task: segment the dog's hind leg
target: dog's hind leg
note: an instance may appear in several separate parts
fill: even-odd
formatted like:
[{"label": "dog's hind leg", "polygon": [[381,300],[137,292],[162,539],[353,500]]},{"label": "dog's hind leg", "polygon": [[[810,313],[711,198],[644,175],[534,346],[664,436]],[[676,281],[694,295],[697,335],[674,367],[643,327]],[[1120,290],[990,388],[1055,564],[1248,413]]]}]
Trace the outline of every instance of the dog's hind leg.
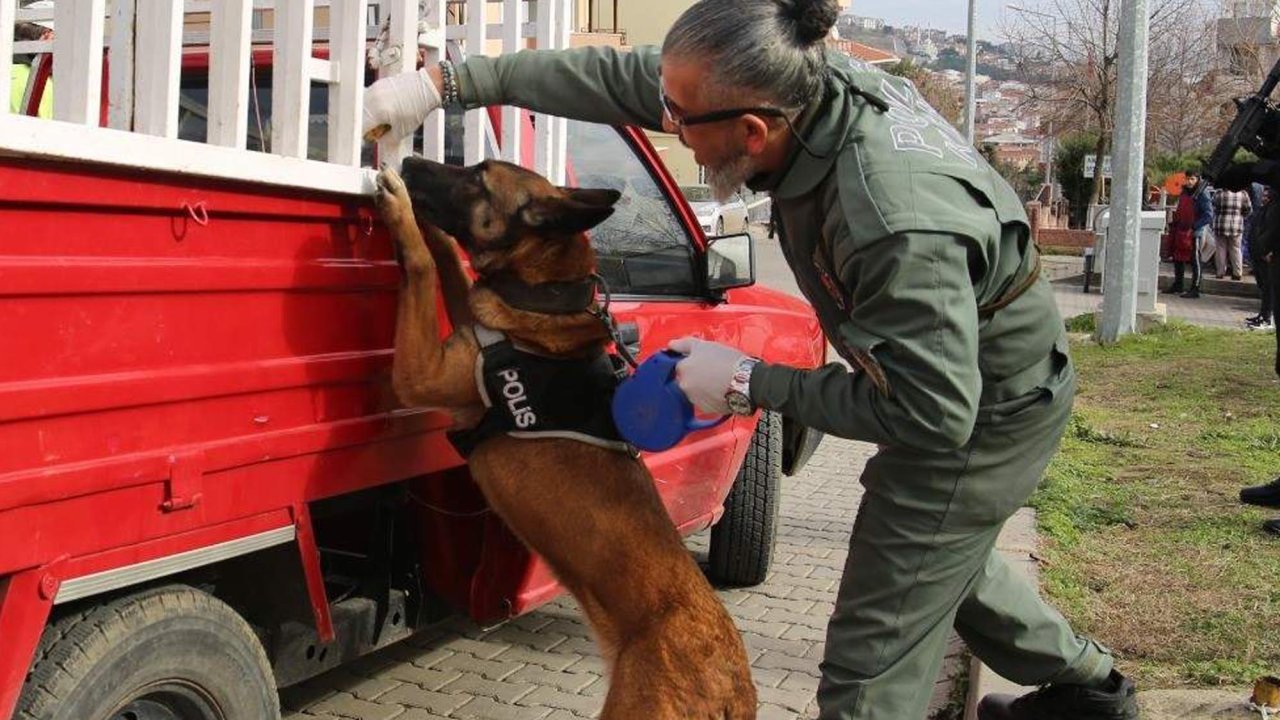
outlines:
[{"label": "dog's hind leg", "polygon": [[399,298],[392,372],[392,384],[398,398],[407,406],[428,406],[463,408],[480,405],[481,401],[474,379],[474,359],[477,351],[475,339],[469,328],[457,330],[446,340],[442,341],[437,305],[439,278],[436,265],[415,219],[405,186],[394,169],[384,168],[377,176],[378,189],[376,199],[384,221],[399,249],[405,275]]},{"label": "dog's hind leg", "polygon": [[[745,665],[745,658],[737,658],[732,639],[719,646],[705,644],[711,637],[700,638],[679,626],[686,624],[674,617],[670,623],[660,623],[641,636],[627,639],[611,672],[611,685],[600,720],[753,720],[757,717],[755,688]],[[719,618],[714,615],[696,618],[711,626],[719,625]]]},{"label": "dog's hind leg", "polygon": [[743,642],[722,603],[686,550],[655,488],[654,481],[639,461],[612,451],[569,440],[496,437],[481,445],[470,458],[472,474],[492,508],[529,547],[535,548],[579,601],[604,645],[612,648],[611,685],[601,720],[718,720],[728,709],[738,713],[732,720],[754,719],[755,691]]}]

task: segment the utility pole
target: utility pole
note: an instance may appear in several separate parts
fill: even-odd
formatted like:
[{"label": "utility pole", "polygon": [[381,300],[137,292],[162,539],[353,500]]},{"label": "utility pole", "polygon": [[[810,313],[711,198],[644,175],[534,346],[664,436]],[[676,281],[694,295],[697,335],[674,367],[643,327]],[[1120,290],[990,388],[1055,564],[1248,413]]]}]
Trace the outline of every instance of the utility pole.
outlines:
[{"label": "utility pole", "polygon": [[1098,338],[1102,343],[1113,343],[1122,335],[1134,332],[1136,328],[1136,281],[1141,228],[1142,204],[1145,182],[1143,170],[1144,161],[1148,57],[1149,19],[1146,0],[1123,0],[1119,38],[1118,101],[1115,113],[1115,174],[1112,187],[1111,215],[1107,233],[1105,270],[1107,283]]},{"label": "utility pole", "polygon": [[1049,119],[1047,128],[1048,152],[1046,167],[1046,183],[1049,187],[1049,200],[1051,204],[1055,201],[1054,177],[1054,167],[1056,151],[1056,142],[1054,134],[1053,120]]},{"label": "utility pole", "polygon": [[976,84],[976,36],[975,32],[976,20],[976,0],[969,0],[968,8],[967,65],[965,131],[967,142],[972,146],[975,142]]}]

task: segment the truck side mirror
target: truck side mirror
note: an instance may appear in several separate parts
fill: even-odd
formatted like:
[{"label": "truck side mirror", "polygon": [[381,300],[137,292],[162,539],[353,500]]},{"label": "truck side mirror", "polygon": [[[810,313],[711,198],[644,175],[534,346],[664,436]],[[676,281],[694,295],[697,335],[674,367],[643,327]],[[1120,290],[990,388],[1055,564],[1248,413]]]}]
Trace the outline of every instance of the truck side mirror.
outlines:
[{"label": "truck side mirror", "polygon": [[719,291],[748,286],[755,284],[755,251],[753,238],[747,233],[740,233],[710,239],[707,254],[707,286],[710,291]]}]

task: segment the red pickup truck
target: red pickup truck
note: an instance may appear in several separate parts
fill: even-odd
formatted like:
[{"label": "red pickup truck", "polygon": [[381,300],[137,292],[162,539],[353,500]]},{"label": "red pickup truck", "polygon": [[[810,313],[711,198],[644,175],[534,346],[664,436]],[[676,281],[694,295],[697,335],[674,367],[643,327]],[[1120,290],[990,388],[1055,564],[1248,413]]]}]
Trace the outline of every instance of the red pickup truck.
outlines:
[{"label": "red pickup truck", "polygon": [[[529,611],[562,592],[542,561],[524,548],[489,510],[443,433],[449,420],[442,413],[396,407],[388,380],[399,271],[369,198],[224,179],[66,159],[10,149],[0,132],[0,720],[95,720],[265,718],[278,713],[276,691],[459,612],[490,625]],[[825,359],[825,344],[811,308],[794,298],[753,284],[752,259],[728,261],[705,236],[649,141],[637,129],[570,123],[568,171],[573,183],[621,189],[619,211],[592,236],[627,342],[643,357],[687,333],[725,342],[773,361],[813,367]],[[813,450],[818,435],[771,414],[732,420],[646,459],[674,523],[686,535],[711,527],[709,574],[727,584],[763,581],[774,537],[780,474],[795,472]],[[197,47],[184,53],[180,137],[204,142],[208,56]],[[249,149],[266,149],[271,113],[269,54],[254,66]],[[312,95],[312,123],[323,122],[326,93]],[[26,94],[31,115],[45,88],[35,85]],[[32,72],[31,83],[44,84],[49,73]]]}]

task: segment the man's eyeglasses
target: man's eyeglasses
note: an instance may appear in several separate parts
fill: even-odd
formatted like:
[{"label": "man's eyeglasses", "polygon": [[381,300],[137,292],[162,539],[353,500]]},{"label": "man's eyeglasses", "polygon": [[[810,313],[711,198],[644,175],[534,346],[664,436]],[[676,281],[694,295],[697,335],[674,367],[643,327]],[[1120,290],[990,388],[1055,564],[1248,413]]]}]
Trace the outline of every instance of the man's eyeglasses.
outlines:
[{"label": "man's eyeglasses", "polygon": [[771,117],[780,117],[788,121],[786,113],[781,109],[773,107],[750,107],[719,110],[697,115],[685,116],[681,110],[671,102],[660,82],[659,85],[659,97],[666,119],[679,130],[685,127],[718,122],[735,118],[750,114]]}]

